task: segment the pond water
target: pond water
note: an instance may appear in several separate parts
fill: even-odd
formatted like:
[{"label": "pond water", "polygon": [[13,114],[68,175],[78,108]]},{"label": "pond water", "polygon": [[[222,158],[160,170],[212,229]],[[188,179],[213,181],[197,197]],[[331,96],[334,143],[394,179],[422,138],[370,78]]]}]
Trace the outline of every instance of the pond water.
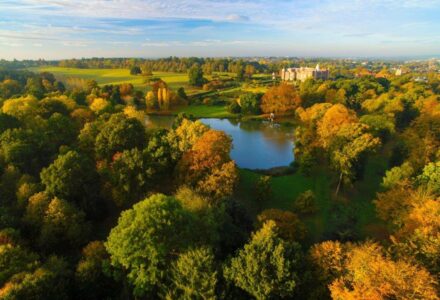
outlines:
[{"label": "pond water", "polygon": [[[294,129],[291,127],[280,126],[279,124],[273,124],[266,121],[250,120],[244,121],[229,119],[217,119],[213,118],[205,119],[201,119],[204,124],[209,125],[212,129],[221,130],[230,135],[233,140],[233,148],[231,152],[231,157],[237,164],[240,168],[257,169],[267,169],[275,167],[287,166],[294,160],[293,151],[294,144],[293,141],[293,135]],[[149,116],[146,122],[149,127],[160,127],[164,128],[172,126],[173,117],[158,116]]]}]

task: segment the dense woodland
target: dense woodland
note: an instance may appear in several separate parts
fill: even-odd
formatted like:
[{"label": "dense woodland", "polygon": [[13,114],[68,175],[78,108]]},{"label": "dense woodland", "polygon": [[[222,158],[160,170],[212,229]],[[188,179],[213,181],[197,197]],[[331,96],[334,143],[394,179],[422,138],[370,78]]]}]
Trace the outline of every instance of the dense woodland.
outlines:
[{"label": "dense woodland", "polygon": [[[306,191],[293,201],[291,210],[260,209],[254,218],[236,192],[240,182],[239,169],[230,157],[232,141],[229,136],[185,115],[178,115],[171,129],[153,129],[144,124],[146,110],[170,110],[173,105],[191,105],[193,99],[186,97],[184,89],[172,90],[161,80],[151,81],[151,91],[145,94],[129,85],[99,86],[95,81],[84,81],[75,88],[67,88],[50,73],[37,74],[18,68],[19,62],[6,64],[0,71],[0,299],[384,299],[439,299],[440,255],[440,75],[429,71],[424,63],[408,67],[408,74],[396,77],[389,69],[394,63],[380,62],[363,65],[327,60],[333,75],[329,81],[308,80],[300,84],[272,82],[265,93],[242,93],[225,105],[237,118],[272,113],[289,118],[295,125],[295,171],[309,177],[323,171],[332,181],[332,202],[339,204],[338,228],[311,242],[301,218],[319,210],[313,191]],[[188,72],[190,84],[200,86],[210,83],[203,76],[212,72],[230,72],[245,75],[236,81],[251,80],[255,73],[270,73],[284,62],[265,64],[249,60],[185,59],[170,58],[158,60],[98,59],[59,61],[59,66],[101,68],[140,68],[141,74],[156,71]],[[356,200],[356,184],[363,181],[366,165],[379,157],[385,162],[385,171],[375,174],[382,184],[373,201],[383,237],[357,235],[349,212]],[[256,204],[271,197],[268,176],[261,175],[252,196]],[[377,77],[362,71],[368,69],[381,74]],[[427,80],[416,80],[422,72]]]}]

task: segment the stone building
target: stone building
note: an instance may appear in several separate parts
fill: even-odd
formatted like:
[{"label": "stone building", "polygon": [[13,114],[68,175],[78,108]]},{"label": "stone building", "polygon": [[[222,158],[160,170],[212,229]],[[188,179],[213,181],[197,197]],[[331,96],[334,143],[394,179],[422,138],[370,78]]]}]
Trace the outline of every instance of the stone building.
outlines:
[{"label": "stone building", "polygon": [[283,68],[280,72],[280,76],[283,81],[293,81],[297,80],[302,82],[309,78],[312,78],[316,80],[320,79],[325,80],[327,80],[329,76],[329,70],[327,69],[320,69],[319,64],[314,68],[305,67],[295,68]]}]

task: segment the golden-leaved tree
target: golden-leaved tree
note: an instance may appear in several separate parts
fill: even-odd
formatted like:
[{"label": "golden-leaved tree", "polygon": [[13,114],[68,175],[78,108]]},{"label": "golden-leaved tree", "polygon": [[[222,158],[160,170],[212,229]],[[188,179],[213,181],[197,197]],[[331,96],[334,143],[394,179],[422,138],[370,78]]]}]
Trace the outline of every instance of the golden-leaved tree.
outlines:
[{"label": "golden-leaved tree", "polygon": [[194,188],[202,194],[207,196],[215,201],[231,195],[238,179],[238,173],[234,163],[231,159],[229,154],[232,147],[232,139],[222,131],[208,130],[196,141],[190,150],[184,153],[177,167],[177,173],[180,183],[188,185]]},{"label": "golden-leaved tree", "polygon": [[262,98],[261,109],[263,113],[268,113],[283,114],[290,113],[294,112],[296,108],[298,108],[301,103],[301,100],[298,93],[293,86],[285,83],[279,84],[281,85],[271,87],[264,95]]}]

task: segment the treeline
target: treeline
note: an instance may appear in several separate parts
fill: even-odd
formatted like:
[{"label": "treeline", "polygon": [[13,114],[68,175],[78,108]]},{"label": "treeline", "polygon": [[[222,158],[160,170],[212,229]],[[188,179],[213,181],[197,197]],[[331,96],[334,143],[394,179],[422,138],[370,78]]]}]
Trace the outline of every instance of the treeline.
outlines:
[{"label": "treeline", "polygon": [[186,73],[195,64],[201,66],[205,74],[210,74],[213,72],[229,72],[236,73],[238,67],[249,68],[253,68],[253,73],[261,73],[268,70],[267,66],[254,61],[245,61],[241,59],[229,59],[203,58],[192,57],[188,58],[168,57],[170,58],[154,59],[128,58],[113,58],[109,59],[105,58],[78,59],[62,60],[57,63],[61,67],[88,68],[126,68],[130,69],[135,66],[141,68],[143,74],[155,71],[172,72]]}]

